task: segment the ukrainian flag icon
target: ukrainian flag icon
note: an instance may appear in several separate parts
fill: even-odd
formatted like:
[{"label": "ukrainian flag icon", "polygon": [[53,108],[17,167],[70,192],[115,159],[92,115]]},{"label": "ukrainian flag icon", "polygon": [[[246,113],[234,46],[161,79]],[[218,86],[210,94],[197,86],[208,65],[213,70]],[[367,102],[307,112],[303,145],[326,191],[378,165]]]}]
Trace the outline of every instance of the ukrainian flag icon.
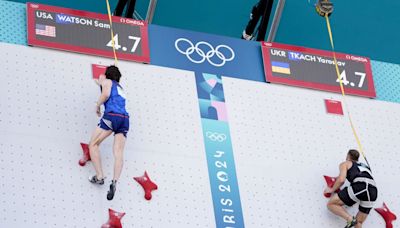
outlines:
[{"label": "ukrainian flag icon", "polygon": [[290,75],[291,73],[289,63],[280,62],[272,61],[272,72],[284,74]]}]

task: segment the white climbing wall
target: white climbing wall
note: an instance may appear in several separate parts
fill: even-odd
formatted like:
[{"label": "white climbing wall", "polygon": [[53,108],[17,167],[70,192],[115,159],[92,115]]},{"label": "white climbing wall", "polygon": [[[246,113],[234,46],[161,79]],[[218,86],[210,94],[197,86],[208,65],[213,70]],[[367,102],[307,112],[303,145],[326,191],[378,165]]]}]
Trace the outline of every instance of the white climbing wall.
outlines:
[{"label": "white climbing wall", "polygon": [[[80,141],[87,142],[98,120],[94,111],[94,104],[99,94],[99,89],[91,79],[91,64],[112,64],[113,60],[49,50],[0,43],[2,69],[0,89],[0,228],[99,227],[108,220],[108,208],[127,213],[122,221],[125,228],[136,227],[175,227],[215,227],[213,208],[201,127],[195,81],[193,72],[121,61],[119,65],[123,75],[122,83],[126,89],[128,100],[127,108],[131,115],[131,127],[125,152],[125,164],[115,199],[111,202],[106,200],[107,185],[100,187],[91,185],[86,178],[94,173],[90,163],[84,167],[77,165],[81,155]],[[246,227],[342,227],[344,223],[329,213],[325,206],[327,200],[322,194],[325,184],[322,175],[337,175],[339,163],[344,160],[347,150],[357,147],[346,117],[326,114],[323,99],[332,98],[340,100],[341,95],[278,85],[259,83],[223,77],[223,81],[244,219]],[[378,207],[384,200],[392,210],[400,215],[400,104],[353,97],[348,97],[353,117],[372,167],[379,189]],[[153,192],[152,201],[144,201],[142,188],[133,180],[133,176],[141,176],[146,169],[159,189]],[[109,181],[112,176],[111,138],[101,146],[104,169]],[[373,210],[364,227],[384,228],[383,219]]]},{"label": "white climbing wall", "polygon": [[[348,149],[357,147],[347,117],[326,114],[324,99],[332,98],[341,101],[341,95],[305,89],[233,79],[224,77],[223,81],[230,122],[231,134],[241,195],[243,211],[247,227],[287,227],[328,227],[332,228],[343,227],[345,223],[327,211],[325,204],[327,200],[322,194],[326,185],[322,175],[334,176],[339,174],[338,164],[345,160]],[[400,215],[400,104],[347,96],[352,115],[378,186],[379,196],[376,207],[380,207],[385,200],[390,209]],[[371,211],[370,215],[365,224],[366,228],[385,228],[384,221],[375,211]],[[398,227],[399,220],[393,226]]]},{"label": "white climbing wall", "polygon": [[[94,107],[99,94],[99,89],[92,80],[91,64],[113,64],[112,60],[37,48],[18,46],[0,43],[2,66],[0,92],[0,202],[0,228],[46,227],[87,228],[99,227],[108,220],[108,207],[127,213],[122,220],[124,227],[211,227],[215,226],[207,168],[201,130],[198,104],[193,73],[141,64],[122,62],[119,65],[123,75],[122,84],[125,88],[128,99],[127,108],[131,115],[131,130],[129,134],[124,157],[125,164],[115,199],[111,202],[107,201],[106,196],[109,182],[112,177],[112,140],[107,140],[101,148],[104,170],[108,178],[107,185],[100,187],[91,185],[86,178],[95,173],[90,163],[84,167],[77,165],[81,155],[80,141],[87,142],[98,121]],[[153,200],[145,201],[142,188],[133,180],[133,176],[142,176],[145,170],[160,189],[153,192]]]}]

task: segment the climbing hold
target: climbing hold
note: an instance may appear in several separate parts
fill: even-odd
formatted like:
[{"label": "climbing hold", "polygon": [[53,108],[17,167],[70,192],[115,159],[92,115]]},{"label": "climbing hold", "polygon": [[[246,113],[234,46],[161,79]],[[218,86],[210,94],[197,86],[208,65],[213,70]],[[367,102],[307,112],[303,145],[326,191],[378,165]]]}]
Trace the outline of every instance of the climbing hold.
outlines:
[{"label": "climbing hold", "polygon": [[[333,187],[334,183],[335,183],[337,178],[328,176],[323,175],[325,176],[323,176],[326,182],[328,187],[331,188]],[[327,198],[331,197],[331,194],[329,193],[324,193],[324,196]],[[338,188],[335,192],[337,193],[341,190],[339,189]]]},{"label": "climbing hold", "polygon": [[327,113],[329,114],[344,115],[343,111],[342,104],[340,101],[329,99],[325,99],[325,104]]},{"label": "climbing hold", "polygon": [[90,155],[89,148],[88,144],[82,143],[80,143],[83,151],[83,156],[79,161],[79,165],[84,166],[85,166],[86,163],[91,160]]},{"label": "climbing hold", "polygon": [[148,175],[146,171],[145,171],[144,175],[139,177],[134,177],[134,181],[135,179],[143,188],[145,192],[145,196],[144,196],[146,200],[150,200],[152,197],[151,191],[158,189],[158,186],[153,182],[151,180]]},{"label": "climbing hold", "polygon": [[101,228],[122,228],[121,220],[125,213],[118,212],[113,210],[110,207],[109,212],[109,219],[106,223],[101,226]]},{"label": "climbing hold", "polygon": [[375,209],[384,219],[386,224],[386,228],[393,228],[393,226],[392,222],[397,219],[396,215],[392,212],[389,209],[385,203],[382,204],[384,205],[380,208],[375,208]]},{"label": "climbing hold", "polygon": [[92,75],[93,79],[99,79],[100,75],[105,74],[105,73],[107,66],[95,64],[92,64]]}]

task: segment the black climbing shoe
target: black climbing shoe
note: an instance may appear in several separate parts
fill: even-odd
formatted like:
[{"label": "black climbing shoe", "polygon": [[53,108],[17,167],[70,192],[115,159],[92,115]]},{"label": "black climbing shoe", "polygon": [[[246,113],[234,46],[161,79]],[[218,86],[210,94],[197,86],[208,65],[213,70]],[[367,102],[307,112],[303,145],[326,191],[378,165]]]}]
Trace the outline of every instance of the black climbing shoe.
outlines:
[{"label": "black climbing shoe", "polygon": [[114,195],[116,191],[116,182],[117,181],[113,180],[110,185],[110,189],[107,194],[107,198],[108,200],[112,200],[114,197]]},{"label": "black climbing shoe", "polygon": [[89,181],[92,183],[102,185],[104,184],[104,178],[100,179],[99,180],[95,174],[94,176],[90,177],[89,176]]},{"label": "black climbing shoe", "polygon": [[345,228],[349,228],[354,227],[357,223],[357,221],[355,217],[353,217],[351,221],[349,221],[345,227]]}]

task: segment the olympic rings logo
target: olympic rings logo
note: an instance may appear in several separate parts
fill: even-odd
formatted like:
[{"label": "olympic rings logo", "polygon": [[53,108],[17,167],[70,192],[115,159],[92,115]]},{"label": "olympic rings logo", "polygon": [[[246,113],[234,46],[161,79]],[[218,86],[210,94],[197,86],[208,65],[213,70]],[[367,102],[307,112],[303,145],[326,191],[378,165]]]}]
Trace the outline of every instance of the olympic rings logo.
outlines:
[{"label": "olympic rings logo", "polygon": [[[226,45],[219,45],[215,48],[210,44],[204,41],[201,41],[194,45],[191,41],[185,38],[178,38],[175,42],[175,47],[178,52],[186,56],[191,62],[199,64],[204,62],[207,60],[212,66],[219,67],[224,66],[226,62],[231,61],[235,58],[235,53],[232,48]],[[186,50],[182,50],[178,44],[186,43],[190,45]],[[229,56],[225,56],[223,52],[220,51],[224,49],[231,53]],[[214,62],[214,56],[215,56],[222,62]],[[198,60],[194,59],[193,56],[198,56],[201,58]],[[202,50],[200,46],[206,47],[206,51]]]},{"label": "olympic rings logo", "polygon": [[216,141],[221,142],[225,141],[227,138],[227,136],[225,134],[214,132],[207,131],[206,134],[207,138],[208,138],[212,141]]}]

